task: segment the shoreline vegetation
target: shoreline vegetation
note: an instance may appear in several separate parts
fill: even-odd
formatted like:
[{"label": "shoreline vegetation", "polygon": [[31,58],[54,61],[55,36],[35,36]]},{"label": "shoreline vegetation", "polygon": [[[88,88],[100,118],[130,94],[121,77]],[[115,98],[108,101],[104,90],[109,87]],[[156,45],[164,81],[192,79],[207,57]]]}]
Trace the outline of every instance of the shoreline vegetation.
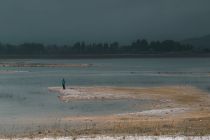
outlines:
[{"label": "shoreline vegetation", "polygon": [[67,59],[94,58],[133,58],[168,57],[210,57],[210,49],[206,48],[198,48],[193,46],[189,44],[184,44],[177,41],[170,40],[158,41],[153,41],[149,42],[143,38],[142,40],[138,39],[138,40],[132,42],[128,45],[122,45],[118,42],[106,43],[94,43],[78,42],[72,45],[49,45],[38,43],[25,43],[16,45],[12,44],[4,44],[0,43],[0,59],[31,58],[47,58],[52,59],[54,58]]},{"label": "shoreline vegetation", "polygon": [[81,55],[77,54],[67,55],[53,55],[49,54],[43,55],[0,55],[0,59],[106,59],[111,58],[109,59],[127,58],[200,58],[210,57],[210,53],[209,52],[199,53],[192,52],[188,53],[177,53],[171,52],[173,53],[156,53],[138,54],[85,54]]}]

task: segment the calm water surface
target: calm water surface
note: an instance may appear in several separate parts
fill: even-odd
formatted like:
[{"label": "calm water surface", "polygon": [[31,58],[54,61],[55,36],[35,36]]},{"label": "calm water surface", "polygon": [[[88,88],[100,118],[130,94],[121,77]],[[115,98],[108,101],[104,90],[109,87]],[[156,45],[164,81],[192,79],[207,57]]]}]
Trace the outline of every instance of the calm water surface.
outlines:
[{"label": "calm water surface", "polygon": [[142,104],[150,101],[135,100],[133,101],[128,100],[100,101],[76,101],[68,103],[63,103],[58,100],[57,95],[49,92],[47,87],[61,86],[61,80],[64,76],[68,85],[85,86],[124,86],[143,87],[167,85],[191,85],[208,91],[210,86],[210,58],[161,58],[157,59],[91,59],[85,60],[81,59],[77,60],[0,60],[0,62],[22,62],[35,63],[82,64],[93,64],[93,67],[81,68],[48,68],[44,67],[36,68],[21,68],[9,67],[11,68],[0,67],[1,72],[3,70],[28,71],[11,74],[0,73],[0,116],[1,122],[5,122],[9,120],[17,121],[22,118],[32,117],[40,119],[48,117],[55,118],[71,115],[85,115],[106,114],[121,113],[125,112],[140,111],[134,106],[137,104]]}]

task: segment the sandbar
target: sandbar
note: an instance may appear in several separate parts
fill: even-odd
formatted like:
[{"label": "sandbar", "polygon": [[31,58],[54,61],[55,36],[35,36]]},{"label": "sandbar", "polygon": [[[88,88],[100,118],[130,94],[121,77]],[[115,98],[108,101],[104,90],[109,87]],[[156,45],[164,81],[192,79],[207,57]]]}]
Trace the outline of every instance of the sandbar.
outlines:
[{"label": "sandbar", "polygon": [[133,99],[149,100],[154,101],[148,104],[137,106],[137,107],[146,109],[139,112],[124,113],[118,114],[105,115],[77,116],[67,116],[62,118],[62,121],[71,122],[77,124],[77,126],[82,126],[77,131],[80,135],[81,133],[90,134],[130,134],[153,135],[190,135],[194,136],[201,135],[206,135],[210,134],[210,95],[206,92],[202,90],[195,87],[189,86],[173,86],[151,87],[141,88],[143,87],[104,87],[100,86],[90,87],[69,87],[65,90],[63,90],[59,87],[49,87],[50,92],[58,94],[59,99],[63,102],[68,102],[74,100],[107,100],[130,99],[132,102],[132,98]]},{"label": "sandbar", "polygon": [[90,67],[93,65],[91,64],[56,64],[40,63],[26,63],[22,62],[20,63],[0,63],[0,67]]}]

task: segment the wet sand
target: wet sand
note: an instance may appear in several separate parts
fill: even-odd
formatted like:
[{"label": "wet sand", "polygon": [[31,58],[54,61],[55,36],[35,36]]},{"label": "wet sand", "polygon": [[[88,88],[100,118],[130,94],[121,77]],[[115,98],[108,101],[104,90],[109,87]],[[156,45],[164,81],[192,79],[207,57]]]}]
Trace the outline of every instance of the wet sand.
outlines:
[{"label": "wet sand", "polygon": [[[57,94],[61,102],[69,102],[75,100],[107,100],[130,99],[131,103],[133,99],[150,100],[152,101],[147,104],[137,104],[136,107],[143,111],[135,112],[126,112],[119,114],[115,113],[108,115],[78,115],[64,116],[58,119],[58,121],[53,124],[46,124],[45,127],[41,125],[32,131],[28,130],[24,132],[19,132],[12,135],[1,134],[1,137],[12,138],[42,138],[49,137],[49,139],[59,138],[63,140],[65,135],[67,139],[84,138],[84,136],[91,139],[93,138],[104,139],[108,137],[111,139],[119,139],[116,136],[130,137],[130,139],[142,138],[142,136],[160,136],[152,138],[163,138],[163,136],[178,136],[177,138],[183,139],[188,137],[178,137],[182,135],[187,136],[210,136],[210,95],[206,92],[194,87],[188,86],[174,86],[152,87],[145,88],[131,87],[74,87],[69,87],[65,90],[63,90],[59,87],[49,87],[51,94]],[[151,137],[146,137],[146,139],[150,139]]]},{"label": "wet sand", "polygon": [[[145,110],[140,112],[125,113],[119,114],[107,115],[99,116],[95,115],[87,116],[67,116],[61,119],[63,120],[61,121],[72,122],[81,127],[74,131],[79,134],[129,134],[152,135],[205,135],[210,134],[210,95],[203,91],[194,87],[186,86],[165,86],[161,87],[144,88],[124,87],[68,87],[67,90],[63,90],[57,87],[49,88],[50,91],[58,94],[61,101],[68,102],[72,100],[102,100],[120,99],[124,98],[131,99],[152,100],[152,103],[143,105],[137,107],[141,108],[145,108]],[[85,128],[82,126],[86,126]]]},{"label": "wet sand", "polygon": [[[71,137],[58,137],[60,138],[54,137],[38,138],[33,138],[33,140],[209,140],[210,138],[210,136],[202,136],[204,137],[198,136],[197,137],[191,136],[187,136],[189,137],[183,136],[179,136],[175,137],[171,136],[108,136],[105,135],[101,136],[87,136]],[[31,140],[31,138],[22,138],[21,140]],[[15,140],[19,140],[21,139],[15,138],[17,139],[12,139]],[[1,140],[7,140],[7,139],[0,139]],[[8,140],[11,140],[9,138]]]}]

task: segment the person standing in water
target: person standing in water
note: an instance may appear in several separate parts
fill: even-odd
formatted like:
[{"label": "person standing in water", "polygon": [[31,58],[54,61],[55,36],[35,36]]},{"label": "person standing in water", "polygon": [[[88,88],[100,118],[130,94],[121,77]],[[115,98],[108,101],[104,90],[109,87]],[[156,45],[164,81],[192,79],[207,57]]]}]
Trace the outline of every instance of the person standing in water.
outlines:
[{"label": "person standing in water", "polygon": [[62,85],[64,91],[66,89],[65,84],[66,83],[64,77],[62,80]]}]

